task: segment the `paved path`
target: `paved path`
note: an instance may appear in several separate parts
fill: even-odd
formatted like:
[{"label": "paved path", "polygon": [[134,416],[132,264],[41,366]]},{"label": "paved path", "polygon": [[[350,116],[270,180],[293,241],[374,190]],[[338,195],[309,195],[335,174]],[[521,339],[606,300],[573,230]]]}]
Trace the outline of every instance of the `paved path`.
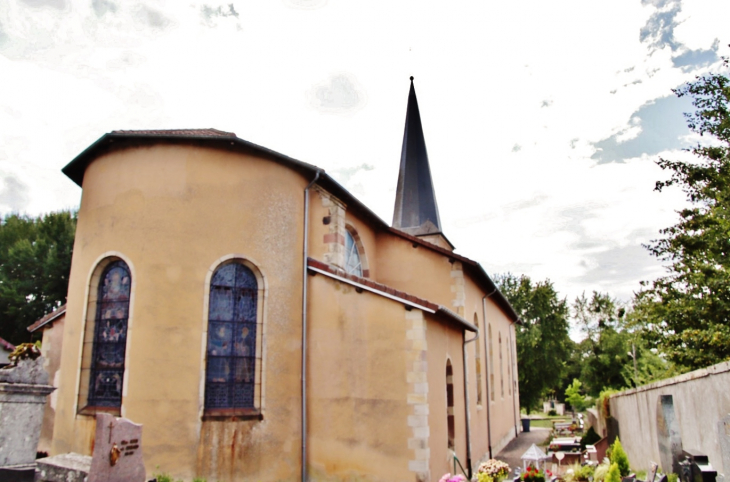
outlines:
[{"label": "paved path", "polygon": [[522,467],[522,462],[521,457],[524,453],[533,443],[539,445],[546,441],[550,434],[550,429],[538,427],[531,427],[529,432],[521,432],[518,437],[512,440],[502,451],[497,454],[495,458],[503,461],[509,464],[511,470],[513,471],[515,467]]}]

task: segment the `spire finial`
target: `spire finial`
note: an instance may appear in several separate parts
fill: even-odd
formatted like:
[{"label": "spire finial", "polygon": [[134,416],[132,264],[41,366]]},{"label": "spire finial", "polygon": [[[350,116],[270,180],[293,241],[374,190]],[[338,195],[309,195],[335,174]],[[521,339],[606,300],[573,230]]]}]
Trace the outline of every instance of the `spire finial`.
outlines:
[{"label": "spire finial", "polygon": [[410,81],[413,82],[414,78],[413,76],[410,76]]}]

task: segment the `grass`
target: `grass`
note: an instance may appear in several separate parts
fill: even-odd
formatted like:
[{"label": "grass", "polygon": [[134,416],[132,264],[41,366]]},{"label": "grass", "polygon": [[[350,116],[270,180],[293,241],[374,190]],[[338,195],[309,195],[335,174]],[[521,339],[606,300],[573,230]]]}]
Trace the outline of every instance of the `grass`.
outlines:
[{"label": "grass", "polygon": [[[552,429],[553,427],[553,422],[557,419],[532,419],[530,424],[532,428],[533,427],[549,428]],[[568,421],[570,420],[566,420],[566,422]]]}]

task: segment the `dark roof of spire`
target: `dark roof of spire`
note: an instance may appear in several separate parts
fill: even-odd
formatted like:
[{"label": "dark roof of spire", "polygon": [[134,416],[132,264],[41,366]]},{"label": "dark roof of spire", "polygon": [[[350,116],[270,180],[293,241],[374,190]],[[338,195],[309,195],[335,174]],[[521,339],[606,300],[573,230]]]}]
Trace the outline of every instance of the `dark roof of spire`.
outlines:
[{"label": "dark roof of spire", "polygon": [[411,234],[418,234],[437,233],[441,231],[440,221],[438,211],[428,159],[422,125],[412,77],[411,78],[400,165],[393,220],[393,227],[405,230]]}]

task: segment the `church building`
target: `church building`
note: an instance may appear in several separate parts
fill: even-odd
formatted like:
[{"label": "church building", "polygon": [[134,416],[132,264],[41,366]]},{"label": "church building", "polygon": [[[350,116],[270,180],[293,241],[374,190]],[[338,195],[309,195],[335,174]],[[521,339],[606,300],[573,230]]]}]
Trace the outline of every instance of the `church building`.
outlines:
[{"label": "church building", "polygon": [[39,322],[34,328],[62,329],[62,346],[55,382],[50,452],[92,454],[97,413],[110,413],[143,424],[142,447],[147,473],[164,472],[188,481],[198,476],[211,481],[435,481],[461,464],[465,471],[495,454],[518,434],[519,408],[515,338],[517,315],[479,263],[456,253],[441,227],[417,101],[411,78],[393,222],[390,226],[321,169],[215,129],[116,131],[105,134],[62,169],[82,190],[64,323]]}]

